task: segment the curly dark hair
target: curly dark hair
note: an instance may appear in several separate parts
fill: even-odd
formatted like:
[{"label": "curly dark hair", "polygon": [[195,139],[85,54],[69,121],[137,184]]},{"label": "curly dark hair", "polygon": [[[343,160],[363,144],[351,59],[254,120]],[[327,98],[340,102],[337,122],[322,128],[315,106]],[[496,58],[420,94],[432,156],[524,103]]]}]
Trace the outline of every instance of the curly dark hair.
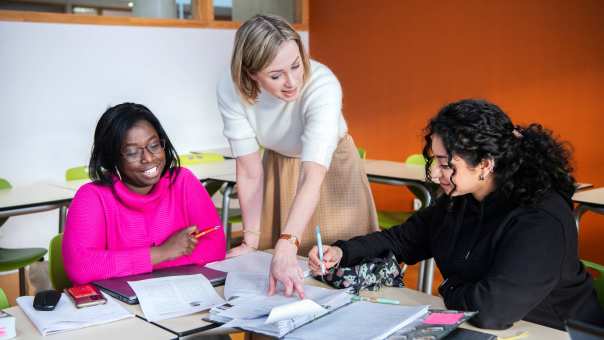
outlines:
[{"label": "curly dark hair", "polygon": [[123,103],[107,109],[100,118],[95,129],[93,146],[89,163],[89,172],[91,180],[107,185],[112,185],[112,175],[117,175],[116,169],[120,167],[122,162],[121,151],[122,144],[128,130],[134,126],[138,121],[146,121],[150,123],[156,131],[159,137],[165,144],[164,148],[166,157],[166,165],[161,175],[163,176],[168,170],[172,176],[176,167],[180,167],[179,157],[174,147],[156,116],[144,105],[132,103]]},{"label": "curly dark hair", "polygon": [[432,141],[431,137],[434,133],[440,137],[448,154],[448,164],[453,168],[452,183],[455,189],[454,177],[456,172],[451,163],[453,155],[459,156],[472,166],[477,166],[483,159],[494,159],[493,175],[496,188],[512,201],[522,206],[533,206],[539,202],[548,191],[556,191],[569,201],[575,191],[575,180],[572,175],[573,169],[570,162],[572,152],[569,143],[559,141],[554,137],[551,131],[538,124],[532,124],[523,127],[514,125],[508,115],[497,106],[484,100],[466,99],[445,105],[432,120],[430,120],[424,131],[425,145],[422,152],[426,160],[426,179],[431,182],[430,166],[434,160],[431,154]]}]

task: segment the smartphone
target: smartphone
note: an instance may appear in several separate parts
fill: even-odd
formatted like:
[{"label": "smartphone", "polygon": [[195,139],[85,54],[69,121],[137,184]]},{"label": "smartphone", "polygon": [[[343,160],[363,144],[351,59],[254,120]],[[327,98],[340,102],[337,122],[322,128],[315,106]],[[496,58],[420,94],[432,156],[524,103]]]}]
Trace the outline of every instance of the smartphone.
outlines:
[{"label": "smartphone", "polygon": [[98,288],[89,284],[85,284],[87,285],[75,286],[70,288],[66,288],[65,291],[74,303],[77,308],[80,308],[97,305],[106,303],[107,301]]}]

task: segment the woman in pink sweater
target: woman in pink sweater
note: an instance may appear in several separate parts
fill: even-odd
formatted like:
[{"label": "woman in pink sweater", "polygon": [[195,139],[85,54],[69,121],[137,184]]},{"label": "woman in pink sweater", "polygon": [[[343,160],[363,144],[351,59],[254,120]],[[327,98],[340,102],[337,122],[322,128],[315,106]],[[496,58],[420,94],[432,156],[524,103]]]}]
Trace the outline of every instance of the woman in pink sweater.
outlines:
[{"label": "woman in pink sweater", "polygon": [[144,105],[125,103],[109,108],[100,118],[95,131],[93,148],[88,170],[94,182],[81,186],[70,205],[63,242],[63,254],[66,273],[74,284],[82,284],[97,280],[149,272],[158,268],[190,264],[200,264],[223,259],[225,255],[225,237],[221,228],[196,239],[192,234],[221,224],[210,197],[198,180],[189,170],[180,167],[177,153],[157,118]]}]

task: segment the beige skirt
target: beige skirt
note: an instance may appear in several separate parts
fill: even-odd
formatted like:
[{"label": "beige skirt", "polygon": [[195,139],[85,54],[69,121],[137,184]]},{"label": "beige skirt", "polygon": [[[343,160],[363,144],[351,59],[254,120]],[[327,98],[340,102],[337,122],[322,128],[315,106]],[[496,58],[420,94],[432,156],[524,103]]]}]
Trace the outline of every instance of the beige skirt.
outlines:
[{"label": "beige skirt", "polygon": [[[299,254],[305,256],[316,242],[314,230],[316,225],[320,225],[323,244],[330,244],[338,240],[347,240],[355,236],[362,235],[379,230],[375,205],[363,164],[358,154],[357,149],[351,136],[346,134],[339,142],[332,159],[330,167],[322,184],[319,201],[315,211],[302,236]],[[261,232],[259,249],[273,248],[285,224],[295,196],[302,164],[299,158],[288,157],[270,150],[265,150],[263,158],[264,178],[264,199],[261,218]]]}]

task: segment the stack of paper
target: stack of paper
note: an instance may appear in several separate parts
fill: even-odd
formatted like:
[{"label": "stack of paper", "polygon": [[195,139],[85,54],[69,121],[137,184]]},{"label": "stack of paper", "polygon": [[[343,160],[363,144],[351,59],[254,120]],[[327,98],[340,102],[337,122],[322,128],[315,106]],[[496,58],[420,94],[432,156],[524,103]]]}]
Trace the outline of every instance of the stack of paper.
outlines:
[{"label": "stack of paper", "polygon": [[66,294],[63,294],[56,307],[53,311],[38,311],[33,308],[33,296],[23,296],[17,298],[17,303],[43,336],[64,331],[77,329],[116,321],[132,317],[135,317],[125,309],[114,299],[106,295],[107,303],[105,304],[78,309]]},{"label": "stack of paper", "polygon": [[[206,264],[209,268],[229,273],[232,272],[261,273],[268,275],[272,258],[272,254],[262,251],[257,251],[240,256]],[[306,261],[302,260],[298,260],[298,263],[302,269],[306,278],[310,275],[310,270]]]},{"label": "stack of paper", "polygon": [[200,274],[194,275],[184,275],[164,277],[137,281],[130,281],[128,282],[136,294],[146,319],[149,321],[157,321],[176,317],[195,313],[224,303],[225,302],[216,292],[207,278]]},{"label": "stack of paper", "polygon": [[210,320],[225,323],[224,327],[235,328],[241,328],[253,332],[260,333],[275,337],[282,337],[297,328],[350,303],[351,299],[346,292],[310,286],[304,286],[306,299],[300,300],[297,296],[287,297],[283,295],[283,290],[281,286],[274,296],[266,296],[268,283],[266,274],[230,272],[227,277],[224,293],[230,304],[214,308],[210,312]]},{"label": "stack of paper", "polygon": [[350,304],[313,322],[299,328],[287,335],[285,339],[290,340],[333,339],[356,339],[379,340],[384,339],[405,326],[421,317],[427,313],[428,306],[403,306],[374,303],[361,301]]}]

